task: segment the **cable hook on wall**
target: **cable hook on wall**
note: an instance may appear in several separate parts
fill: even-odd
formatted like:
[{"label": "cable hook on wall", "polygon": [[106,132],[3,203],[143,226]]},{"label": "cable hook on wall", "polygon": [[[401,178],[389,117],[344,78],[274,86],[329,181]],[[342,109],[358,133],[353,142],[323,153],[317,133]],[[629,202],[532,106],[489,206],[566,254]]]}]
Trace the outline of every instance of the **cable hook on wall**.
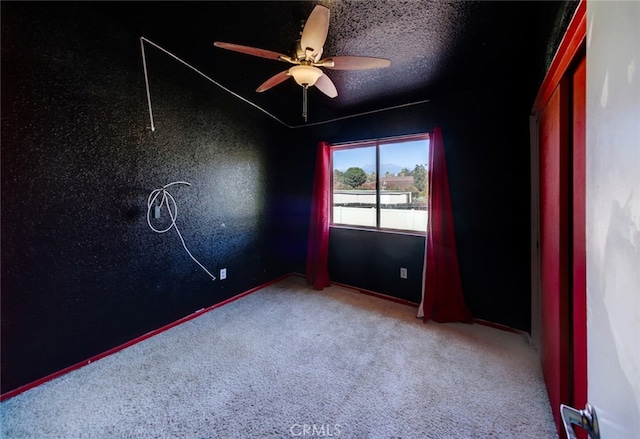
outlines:
[{"label": "cable hook on wall", "polygon": [[[183,237],[176,223],[177,215],[177,204],[174,197],[167,190],[168,187],[179,184],[191,186],[190,183],[183,181],[176,181],[165,185],[162,187],[154,190],[149,194],[147,204],[147,223],[152,230],[157,233],[166,233],[174,227],[178,235],[186,252],[191,258],[195,262],[214,280],[217,278],[203,266],[192,254],[187,247]],[[159,214],[163,206],[166,206],[168,212],[171,219],[170,225],[163,229],[159,229],[153,226],[151,222],[151,217],[152,209]],[[156,200],[160,197],[160,204],[156,206]]]}]

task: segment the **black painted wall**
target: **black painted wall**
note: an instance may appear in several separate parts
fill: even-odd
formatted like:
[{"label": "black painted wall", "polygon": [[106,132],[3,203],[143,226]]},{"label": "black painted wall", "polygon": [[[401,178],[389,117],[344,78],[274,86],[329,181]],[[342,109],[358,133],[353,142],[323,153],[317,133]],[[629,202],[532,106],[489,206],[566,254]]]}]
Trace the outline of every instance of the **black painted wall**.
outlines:
[{"label": "black painted wall", "polygon": [[[424,237],[394,233],[380,233],[369,231],[340,228],[332,228],[330,232],[330,256],[329,271],[332,280],[345,284],[403,299],[415,303],[419,303],[421,299],[421,289],[425,241]],[[407,268],[407,279],[400,278],[400,267]]]},{"label": "black painted wall", "polygon": [[[283,135],[281,126],[153,48],[146,47],[156,129],[150,131],[136,15],[125,17],[112,3],[2,3],[2,142],[1,157],[2,235],[2,393],[100,353],[171,322],[291,271],[272,256],[278,228],[273,221],[271,195],[277,182],[275,157],[266,155],[268,146]],[[186,180],[192,185],[170,188],[178,204],[178,225],[192,254],[217,277],[220,268],[228,268],[228,279],[212,281],[187,255],[174,230],[161,235],[151,231],[146,222],[146,198],[153,189],[176,180]]]},{"label": "black painted wall", "polygon": [[[498,92],[493,88],[477,88],[459,91],[423,104],[346,120],[308,129],[307,137],[314,139],[322,138],[330,142],[377,138],[427,132],[438,126],[442,127],[449,175],[462,281],[466,302],[475,317],[529,331],[530,321],[529,231],[529,184],[528,111],[520,102],[520,110],[507,91]],[[386,233],[377,233],[331,228],[329,272],[332,280],[416,302],[420,302],[424,237]],[[408,279],[404,280],[399,277],[399,267],[408,267]],[[309,150],[310,145],[299,150]]]}]

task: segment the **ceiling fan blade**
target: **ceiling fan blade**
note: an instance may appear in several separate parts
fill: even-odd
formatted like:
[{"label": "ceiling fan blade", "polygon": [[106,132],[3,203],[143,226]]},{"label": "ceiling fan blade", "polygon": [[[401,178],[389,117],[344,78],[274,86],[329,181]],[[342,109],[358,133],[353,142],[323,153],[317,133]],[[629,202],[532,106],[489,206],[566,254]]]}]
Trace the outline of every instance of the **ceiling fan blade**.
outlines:
[{"label": "ceiling fan blade", "polygon": [[255,91],[260,93],[265,91],[283,82],[290,77],[288,70],[279,73],[270,78],[257,88]]},{"label": "ceiling fan blade", "polygon": [[316,5],[306,22],[301,37],[301,47],[305,54],[310,53],[311,58],[315,61],[322,53],[323,47],[327,37],[329,24],[329,19],[330,13],[328,8],[320,5]]},{"label": "ceiling fan blade", "polygon": [[259,57],[276,60],[283,60],[290,57],[288,57],[286,55],[271,51],[252,47],[229,43],[214,41],[214,46],[225,49],[242,53]]},{"label": "ceiling fan blade", "polygon": [[338,93],[336,88],[334,84],[329,77],[325,74],[321,75],[315,83],[315,85],[318,89],[331,98],[337,97]]},{"label": "ceiling fan blade", "polygon": [[358,70],[382,68],[390,66],[391,61],[386,59],[370,57],[350,56],[337,56],[335,57],[327,58],[322,60],[317,63],[327,68],[337,70]]}]

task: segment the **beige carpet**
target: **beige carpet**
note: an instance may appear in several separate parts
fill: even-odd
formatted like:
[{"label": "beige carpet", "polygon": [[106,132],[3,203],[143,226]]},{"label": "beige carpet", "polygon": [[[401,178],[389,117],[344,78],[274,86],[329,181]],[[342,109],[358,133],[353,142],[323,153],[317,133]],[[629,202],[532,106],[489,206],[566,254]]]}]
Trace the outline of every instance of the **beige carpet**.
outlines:
[{"label": "beige carpet", "polygon": [[232,303],[212,311],[108,357],[3,402],[0,407],[2,438],[276,438],[299,437],[383,438],[557,438],[538,359],[523,336],[479,325],[423,323],[414,317],[417,309],[333,286],[320,292],[308,288],[301,277],[293,276]]}]

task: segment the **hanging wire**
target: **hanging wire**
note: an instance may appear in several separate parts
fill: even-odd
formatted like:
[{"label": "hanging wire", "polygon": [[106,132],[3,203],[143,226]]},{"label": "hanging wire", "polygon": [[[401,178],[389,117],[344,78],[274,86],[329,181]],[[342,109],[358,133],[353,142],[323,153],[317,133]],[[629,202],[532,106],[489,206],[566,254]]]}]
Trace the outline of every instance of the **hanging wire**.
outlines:
[{"label": "hanging wire", "polygon": [[147,67],[145,51],[144,42],[143,38],[140,39],[142,55],[143,67],[145,82],[147,97],[149,111],[150,121],[150,125],[151,131],[155,131],[154,119],[153,116],[149,84]]},{"label": "hanging wire", "polygon": [[175,55],[153,42],[144,37],[140,37],[141,45],[145,80],[147,91],[148,108],[151,121],[151,130],[155,132],[148,79],[148,74],[146,66],[146,56],[144,48],[144,43],[146,42],[197,73],[218,87],[237,98],[254,107],[283,125],[288,128],[295,129],[331,123],[338,121],[391,110],[412,106],[430,102],[430,98],[418,101],[372,110],[312,123],[308,124],[306,119],[304,125],[290,125],[286,123],[256,104],[225,87]]},{"label": "hanging wire", "polygon": [[[167,191],[167,188],[173,185],[181,184],[190,186],[190,183],[183,181],[175,181],[153,191],[149,194],[147,204],[148,208],[147,213],[147,223],[152,230],[157,233],[166,233],[174,227],[178,235],[187,254],[214,280],[217,278],[203,266],[192,254],[187,247],[182,235],[176,223],[177,215],[177,204],[174,197]],[[163,229],[159,229],[153,226],[151,222],[151,211],[155,206],[156,200],[162,195],[158,209],[161,210],[165,205],[171,219],[169,226]]]}]

